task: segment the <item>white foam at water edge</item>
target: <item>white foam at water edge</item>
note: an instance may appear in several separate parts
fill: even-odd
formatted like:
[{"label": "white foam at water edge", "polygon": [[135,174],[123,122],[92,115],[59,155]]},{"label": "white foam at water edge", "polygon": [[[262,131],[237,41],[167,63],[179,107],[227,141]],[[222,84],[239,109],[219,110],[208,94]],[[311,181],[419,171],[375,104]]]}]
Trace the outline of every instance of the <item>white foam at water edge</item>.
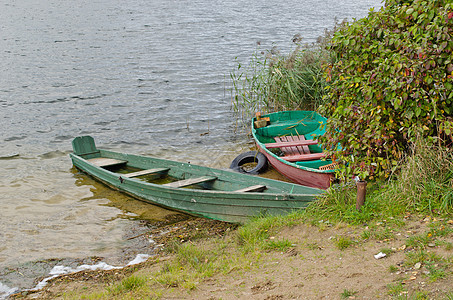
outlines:
[{"label": "white foam at water edge", "polygon": [[5,299],[10,295],[14,293],[19,289],[15,288],[10,288],[2,283],[0,281],[0,299]]},{"label": "white foam at water edge", "polygon": [[128,267],[129,265],[133,265],[141,263],[147,260],[150,256],[151,255],[145,254],[138,254],[135,259],[128,263]]},{"label": "white foam at water edge", "polygon": [[[39,290],[46,286],[47,282],[52,279],[61,275],[80,272],[80,271],[91,270],[107,270],[120,269],[124,267],[111,266],[104,262],[99,263],[94,265],[81,265],[75,268],[68,267],[62,266],[56,266],[49,272],[50,277],[44,279],[37,284],[35,288],[30,290],[33,291]],[[145,261],[151,256],[147,254],[138,254],[135,259],[128,263],[126,266],[134,265]],[[1,288],[0,291],[1,293]]]}]

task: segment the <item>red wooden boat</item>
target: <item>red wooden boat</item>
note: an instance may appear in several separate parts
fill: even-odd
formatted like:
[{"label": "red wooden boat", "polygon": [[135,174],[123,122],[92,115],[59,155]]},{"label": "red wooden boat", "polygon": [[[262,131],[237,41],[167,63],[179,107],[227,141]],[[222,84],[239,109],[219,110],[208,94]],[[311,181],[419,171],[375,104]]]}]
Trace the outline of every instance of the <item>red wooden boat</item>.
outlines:
[{"label": "red wooden boat", "polygon": [[252,122],[252,133],[259,151],[265,155],[271,165],[279,172],[291,180],[299,184],[307,186],[325,189],[329,188],[332,182],[335,178],[335,170],[336,164],[329,159],[326,159],[321,147],[317,142],[316,137],[322,135],[325,131],[320,127],[327,120],[323,117],[314,111],[286,111],[282,112],[271,113],[263,116],[257,115]]}]

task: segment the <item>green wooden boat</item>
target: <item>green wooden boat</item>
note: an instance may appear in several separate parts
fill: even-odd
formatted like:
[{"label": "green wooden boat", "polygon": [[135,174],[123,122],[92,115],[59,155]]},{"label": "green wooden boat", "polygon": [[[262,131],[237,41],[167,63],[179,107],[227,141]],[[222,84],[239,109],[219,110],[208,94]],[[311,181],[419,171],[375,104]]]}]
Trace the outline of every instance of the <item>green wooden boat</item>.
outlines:
[{"label": "green wooden boat", "polygon": [[265,155],[271,165],[278,171],[293,181],[302,185],[324,189],[328,189],[334,180],[337,164],[326,158],[322,148],[317,142],[316,137],[325,134],[321,125],[326,122],[326,118],[313,111],[283,111],[268,114],[263,116],[257,115],[252,121],[252,133],[259,151]]},{"label": "green wooden boat", "polygon": [[113,188],[144,201],[189,214],[234,223],[243,223],[253,216],[265,214],[274,215],[285,214],[297,209],[304,208],[319,195],[323,192],[322,190],[230,171],[216,169],[185,163],[149,157],[97,149],[93,138],[89,136],[76,137],[72,142],[74,152],[70,154],[73,165],[98,180]]}]

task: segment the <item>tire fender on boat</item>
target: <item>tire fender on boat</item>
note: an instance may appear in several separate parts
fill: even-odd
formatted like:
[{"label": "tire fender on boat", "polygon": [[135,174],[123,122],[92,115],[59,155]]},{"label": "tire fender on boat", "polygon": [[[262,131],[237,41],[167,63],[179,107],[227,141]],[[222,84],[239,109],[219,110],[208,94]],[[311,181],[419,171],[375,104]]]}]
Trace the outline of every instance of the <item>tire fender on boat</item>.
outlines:
[{"label": "tire fender on boat", "polygon": [[[238,172],[247,174],[256,175],[266,170],[268,165],[266,156],[260,152],[256,151],[247,151],[249,152],[242,153],[235,158],[230,165],[230,169]],[[253,161],[257,163],[255,167],[250,170],[246,170],[242,168],[243,165],[249,163],[253,163]]]}]

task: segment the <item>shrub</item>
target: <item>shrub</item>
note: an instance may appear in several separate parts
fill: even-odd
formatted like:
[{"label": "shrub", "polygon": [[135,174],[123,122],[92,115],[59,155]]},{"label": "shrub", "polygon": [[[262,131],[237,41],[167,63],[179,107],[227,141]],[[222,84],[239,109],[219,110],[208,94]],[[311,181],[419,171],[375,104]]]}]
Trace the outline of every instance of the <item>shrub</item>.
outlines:
[{"label": "shrub", "polygon": [[320,107],[319,112],[329,118],[326,127],[326,133],[321,139],[325,147],[343,162],[343,171],[347,174],[358,175],[362,178],[388,177],[395,170],[417,136],[429,137],[432,142],[437,137],[447,144],[451,143],[453,130],[453,64],[452,60],[453,40],[453,5],[449,0],[428,1],[406,0],[408,1],[387,0],[384,7],[377,12],[371,11],[368,17],[342,27],[336,32],[331,42],[330,49],[337,57],[337,61],[326,68],[326,78],[330,84],[325,99],[326,103]]}]

